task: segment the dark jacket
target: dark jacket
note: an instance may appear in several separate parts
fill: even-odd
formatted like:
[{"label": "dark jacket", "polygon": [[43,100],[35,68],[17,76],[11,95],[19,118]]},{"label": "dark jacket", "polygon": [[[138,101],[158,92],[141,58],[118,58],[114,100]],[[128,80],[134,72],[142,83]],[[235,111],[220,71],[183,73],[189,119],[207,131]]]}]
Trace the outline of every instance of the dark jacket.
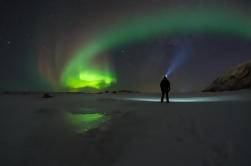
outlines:
[{"label": "dark jacket", "polygon": [[164,77],[161,82],[160,85],[161,91],[166,91],[166,92],[170,91],[170,84],[169,80],[165,77]]}]

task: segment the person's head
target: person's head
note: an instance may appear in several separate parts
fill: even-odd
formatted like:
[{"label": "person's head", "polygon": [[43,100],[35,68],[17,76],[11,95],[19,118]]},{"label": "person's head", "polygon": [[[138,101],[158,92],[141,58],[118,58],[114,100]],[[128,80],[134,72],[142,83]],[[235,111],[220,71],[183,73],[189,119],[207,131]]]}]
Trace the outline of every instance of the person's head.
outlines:
[{"label": "person's head", "polygon": [[163,79],[166,80],[167,78],[165,75]]}]

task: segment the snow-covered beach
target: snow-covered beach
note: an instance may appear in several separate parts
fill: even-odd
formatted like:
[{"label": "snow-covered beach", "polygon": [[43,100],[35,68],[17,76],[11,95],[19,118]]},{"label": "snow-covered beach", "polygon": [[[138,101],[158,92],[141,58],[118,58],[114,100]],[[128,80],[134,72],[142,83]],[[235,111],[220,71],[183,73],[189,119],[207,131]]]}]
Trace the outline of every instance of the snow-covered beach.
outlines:
[{"label": "snow-covered beach", "polygon": [[250,155],[251,137],[251,94],[249,90],[239,92],[183,94],[171,94],[171,104],[159,103],[159,94],[52,94],[53,98],[43,99],[41,94],[0,94],[0,129],[1,133],[0,142],[0,165],[39,166],[80,166],[105,165],[109,166],[148,165],[163,165],[181,166],[185,165],[202,166],[222,166],[251,165]]}]

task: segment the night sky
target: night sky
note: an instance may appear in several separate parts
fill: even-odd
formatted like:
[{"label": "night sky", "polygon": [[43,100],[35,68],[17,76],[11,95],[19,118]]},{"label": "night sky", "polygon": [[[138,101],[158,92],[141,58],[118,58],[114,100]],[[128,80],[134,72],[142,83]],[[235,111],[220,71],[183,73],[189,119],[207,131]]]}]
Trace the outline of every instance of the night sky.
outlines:
[{"label": "night sky", "polygon": [[184,92],[199,91],[208,86],[215,78],[235,65],[247,60],[251,59],[251,4],[250,0],[142,0],[123,1],[113,0],[73,0],[15,1],[1,1],[0,10],[1,25],[0,30],[0,53],[1,57],[0,66],[0,90],[23,91],[70,91],[74,92],[96,90],[100,91],[125,89],[146,92],[159,92],[159,82],[168,70],[172,70],[168,77],[174,92]]}]

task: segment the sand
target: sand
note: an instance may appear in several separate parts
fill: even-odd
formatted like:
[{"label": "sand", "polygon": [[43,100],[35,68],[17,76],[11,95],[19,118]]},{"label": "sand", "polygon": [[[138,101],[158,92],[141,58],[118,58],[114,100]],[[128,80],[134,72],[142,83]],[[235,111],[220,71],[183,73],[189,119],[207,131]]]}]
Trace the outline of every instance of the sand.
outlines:
[{"label": "sand", "polygon": [[52,94],[52,98],[45,99],[41,98],[42,94],[0,94],[0,166],[6,166],[74,166],[98,166],[102,165],[113,166],[136,166],[140,165],[149,166],[156,165],[185,166],[189,165],[198,166],[234,166],[251,165],[251,127],[251,94],[248,90],[243,92],[180,94],[171,94],[171,104],[165,103],[161,104],[158,100],[158,94]]}]

